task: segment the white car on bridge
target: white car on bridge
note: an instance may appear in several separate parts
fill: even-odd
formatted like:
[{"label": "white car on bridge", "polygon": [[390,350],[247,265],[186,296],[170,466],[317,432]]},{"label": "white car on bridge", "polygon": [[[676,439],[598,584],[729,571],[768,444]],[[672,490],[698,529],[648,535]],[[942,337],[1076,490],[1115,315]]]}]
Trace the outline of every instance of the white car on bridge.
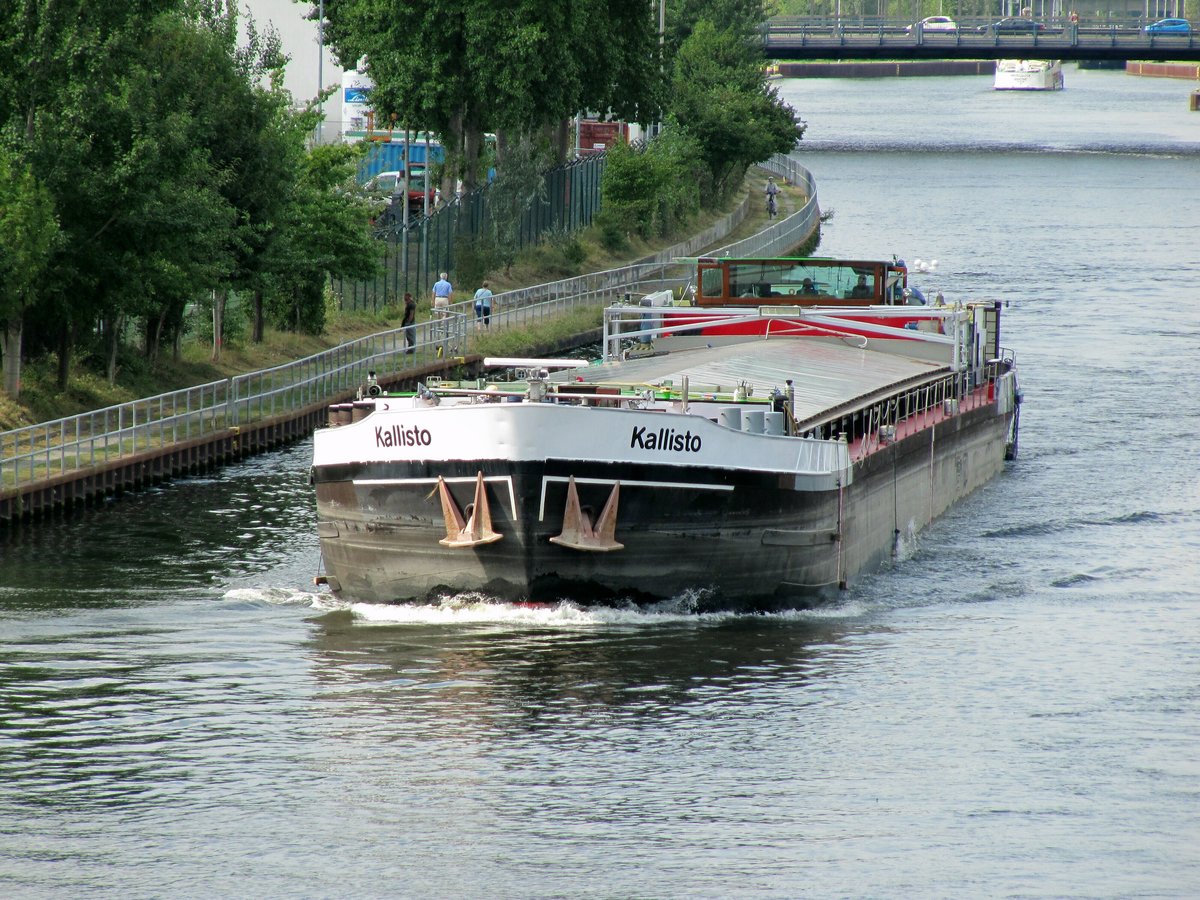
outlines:
[{"label": "white car on bridge", "polygon": [[906,28],[906,32],[921,31],[925,33],[954,33],[958,32],[958,26],[951,18],[944,16],[931,16],[923,19],[913,25]]}]

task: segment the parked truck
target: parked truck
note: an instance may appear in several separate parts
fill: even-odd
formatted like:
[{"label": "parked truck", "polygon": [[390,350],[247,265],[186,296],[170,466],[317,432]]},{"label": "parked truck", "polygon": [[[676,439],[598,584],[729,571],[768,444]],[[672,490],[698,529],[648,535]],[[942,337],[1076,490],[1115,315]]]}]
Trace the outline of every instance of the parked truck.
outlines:
[{"label": "parked truck", "polygon": [[372,176],[363,187],[377,209],[376,224],[397,224],[403,220],[403,201],[407,200],[410,218],[422,215],[434,209],[437,192],[431,180],[426,190],[425,166],[411,166],[411,173],[406,179],[404,170],[385,171]]}]

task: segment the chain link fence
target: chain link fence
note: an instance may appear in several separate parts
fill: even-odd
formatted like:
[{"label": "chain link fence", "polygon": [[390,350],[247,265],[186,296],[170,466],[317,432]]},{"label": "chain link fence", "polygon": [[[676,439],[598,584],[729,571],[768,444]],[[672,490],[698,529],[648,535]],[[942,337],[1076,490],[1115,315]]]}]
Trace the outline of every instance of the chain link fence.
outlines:
[{"label": "chain link fence", "polygon": [[[332,278],[331,287],[343,310],[377,310],[401,304],[405,291],[417,297],[427,296],[440,273],[454,271],[457,255],[464,243],[494,238],[498,211],[493,209],[489,184],[451,200],[430,215],[382,228],[375,235],[385,244],[382,272],[370,279],[359,280]],[[600,206],[600,184],[605,162],[603,153],[579,158],[544,173],[537,197],[520,215],[512,232],[516,252],[539,243],[548,232],[569,232],[588,228]]]}]

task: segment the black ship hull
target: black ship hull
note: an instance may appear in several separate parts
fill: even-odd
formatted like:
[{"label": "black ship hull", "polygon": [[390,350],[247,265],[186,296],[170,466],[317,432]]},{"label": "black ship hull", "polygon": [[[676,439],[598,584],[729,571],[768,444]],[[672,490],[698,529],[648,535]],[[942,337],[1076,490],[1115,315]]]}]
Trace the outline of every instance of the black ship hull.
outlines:
[{"label": "black ship hull", "polygon": [[[623,604],[692,595],[702,607],[761,609],[808,606],[830,600],[856,576],[879,566],[894,554],[899,538],[912,536],[950,506],[995,476],[1002,467],[1011,418],[990,405],[944,420],[863,456],[837,484],[810,485],[792,475],[743,469],[555,459],[520,461],[501,459],[372,462],[314,467],[322,551],[328,583],[337,595],[363,602],[427,601],[461,592],[479,592],[502,600]],[[572,481],[585,523],[595,523],[619,483],[613,549],[580,549],[553,541],[565,532]],[[470,516],[482,482],[495,541],[449,547],[439,477],[458,509]]]}]

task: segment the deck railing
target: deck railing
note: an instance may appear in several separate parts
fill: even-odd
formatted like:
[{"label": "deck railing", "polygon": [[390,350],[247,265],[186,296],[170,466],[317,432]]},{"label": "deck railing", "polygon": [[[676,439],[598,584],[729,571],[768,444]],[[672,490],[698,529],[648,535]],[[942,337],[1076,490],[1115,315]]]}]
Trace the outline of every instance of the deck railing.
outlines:
[{"label": "deck railing", "polygon": [[[469,300],[453,304],[445,317],[349,341],[316,355],[272,368],[11,431],[0,433],[0,492],[17,489],[61,475],[278,416],[287,416],[353,393],[373,369],[380,380],[390,380],[410,369],[470,353],[474,304]],[[696,255],[721,237],[711,230],[636,264],[497,294],[493,300],[492,328],[525,327],[573,310],[605,306],[625,296],[687,285],[694,269],[674,259]],[[762,167],[805,189],[806,200],[801,209],[747,239],[706,253],[713,255],[768,256],[784,254],[806,241],[819,225],[819,210],[811,174],[789,157],[776,156]],[[410,353],[406,334],[411,328],[413,341]]]}]

